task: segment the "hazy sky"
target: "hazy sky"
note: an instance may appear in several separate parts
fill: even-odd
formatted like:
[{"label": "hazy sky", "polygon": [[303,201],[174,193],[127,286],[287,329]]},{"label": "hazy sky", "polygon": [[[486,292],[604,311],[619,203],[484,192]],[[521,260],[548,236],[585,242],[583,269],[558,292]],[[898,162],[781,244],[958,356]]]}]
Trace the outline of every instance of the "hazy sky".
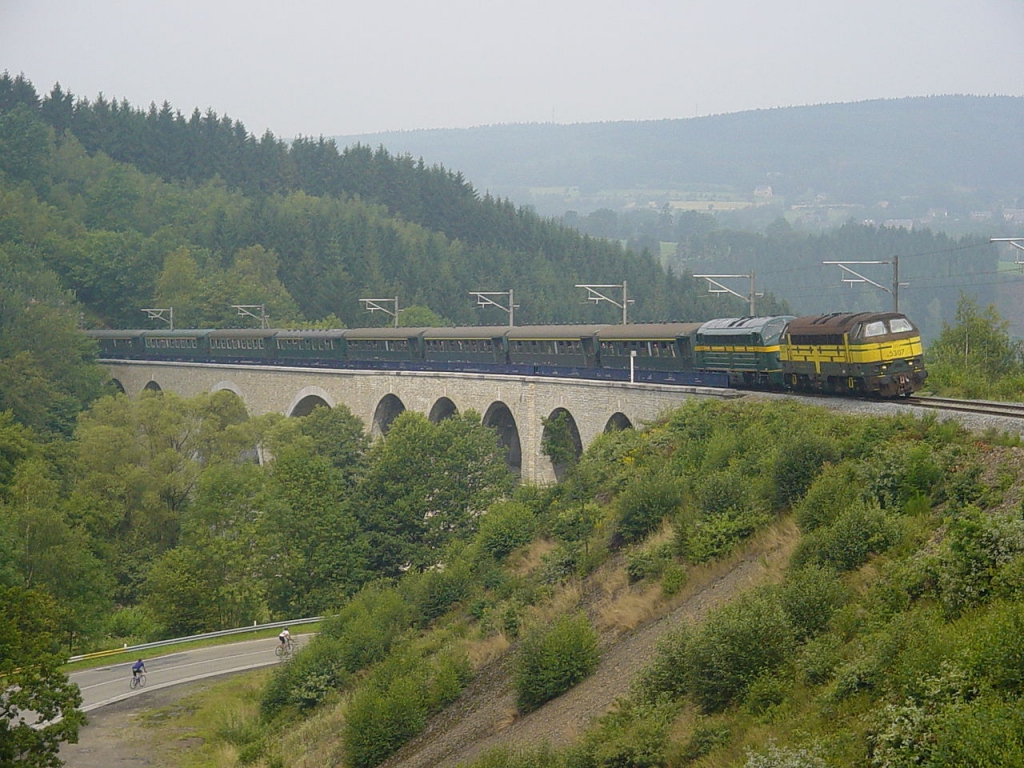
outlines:
[{"label": "hazy sky", "polygon": [[562,123],[689,117],[759,108],[951,93],[1024,95],[1024,0],[401,0],[161,0],[0,0],[0,70],[24,74],[44,94],[58,81],[78,97],[123,97],[139,108],[166,100],[183,113],[210,108],[243,122],[251,132],[273,131],[278,137],[340,135],[406,129],[552,121]]}]

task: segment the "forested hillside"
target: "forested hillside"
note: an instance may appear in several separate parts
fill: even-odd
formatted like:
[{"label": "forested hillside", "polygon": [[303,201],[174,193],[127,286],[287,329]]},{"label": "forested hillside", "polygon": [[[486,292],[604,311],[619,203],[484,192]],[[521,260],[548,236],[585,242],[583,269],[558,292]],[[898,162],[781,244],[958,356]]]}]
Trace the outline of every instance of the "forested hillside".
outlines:
[{"label": "forested hillside", "polygon": [[[43,97],[25,80],[7,75],[0,79],[0,154],[11,236],[0,243],[21,248],[19,263],[52,271],[85,305],[89,324],[123,327],[146,324],[143,307],[174,307],[176,325],[243,325],[232,304],[263,304],[274,324],[373,325],[386,319],[365,314],[359,298],[398,296],[400,306],[419,310],[406,316],[405,324],[483,324],[504,322],[496,309],[477,309],[468,291],[515,289],[520,323],[616,321],[613,306],[588,304],[575,283],[630,283],[633,320],[688,320],[745,313],[745,302],[707,295],[705,284],[686,274],[756,272],[761,314],[785,309],[800,313],[888,308],[893,300],[884,291],[841,283],[839,270],[821,265],[827,260],[901,260],[902,308],[919,324],[929,340],[953,319],[961,290],[983,305],[993,302],[1019,334],[1013,273],[1000,275],[999,252],[985,237],[954,238],[929,230],[854,224],[809,235],[780,217],[757,232],[726,229],[718,217],[670,208],[617,213],[607,210],[574,217],[565,227],[478,190],[461,172],[361,144],[340,149],[330,140],[300,138],[288,144],[268,133],[258,139],[237,122],[210,111],[184,116],[167,104],[141,109],[114,100],[76,98],[56,85]],[[904,137],[908,129],[897,115],[951,114],[948,102],[924,100],[913,107],[879,103],[864,114],[890,115]],[[885,287],[891,284],[891,268],[882,265],[863,273]],[[782,111],[770,118],[806,127],[807,113]],[[971,101],[1002,115],[1018,101]],[[1014,151],[1008,150],[999,174],[1014,166]],[[837,107],[824,112],[835,122],[845,113]],[[742,143],[729,147],[729,157],[746,152]],[[49,232],[44,245],[34,233]]]},{"label": "forested hillside", "polygon": [[473,324],[503,321],[476,309],[468,290],[516,290],[521,322],[615,321],[615,308],[589,306],[575,282],[629,282],[637,320],[694,318],[696,283],[667,274],[654,257],[626,252],[619,244],[588,238],[492,197],[481,197],[459,174],[360,146],[339,152],[332,142],[301,140],[288,145],[268,134],[257,140],[240,124],[210,113],[185,118],[168,107],[139,110],[124,103],[75,99],[56,87],[41,99],[29,82],[7,76],[0,80],[0,158],[8,233],[0,242],[21,266],[53,271],[86,307],[94,322],[119,327],[141,325],[143,307],[174,306],[177,325],[238,323],[230,304],[265,304],[273,322],[339,322],[349,326],[379,323],[362,312],[359,297],[398,296],[402,307],[421,306],[453,323]]}]

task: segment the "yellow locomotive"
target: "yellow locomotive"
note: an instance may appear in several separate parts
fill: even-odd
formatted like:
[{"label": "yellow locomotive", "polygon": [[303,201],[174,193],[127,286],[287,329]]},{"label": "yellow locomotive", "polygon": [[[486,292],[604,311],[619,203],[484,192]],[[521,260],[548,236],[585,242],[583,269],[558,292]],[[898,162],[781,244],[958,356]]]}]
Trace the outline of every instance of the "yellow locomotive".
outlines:
[{"label": "yellow locomotive", "polygon": [[923,362],[923,349],[919,331],[904,315],[892,312],[862,312],[800,317],[790,320],[781,341],[780,360],[786,388],[838,394],[874,395],[892,397],[909,394],[920,389],[927,375]]}]

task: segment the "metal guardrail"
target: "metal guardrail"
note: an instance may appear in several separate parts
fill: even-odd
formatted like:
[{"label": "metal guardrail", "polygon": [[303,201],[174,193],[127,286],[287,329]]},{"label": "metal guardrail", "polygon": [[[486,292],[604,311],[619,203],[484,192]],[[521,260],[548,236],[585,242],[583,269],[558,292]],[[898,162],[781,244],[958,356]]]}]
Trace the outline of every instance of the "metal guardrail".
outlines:
[{"label": "metal guardrail", "polygon": [[70,657],[67,663],[101,658],[123,653],[128,653],[198,640],[215,638],[281,627],[298,626],[322,621],[325,617],[313,617],[309,618],[275,622],[207,633],[179,638],[163,640],[149,643],[96,652]]}]

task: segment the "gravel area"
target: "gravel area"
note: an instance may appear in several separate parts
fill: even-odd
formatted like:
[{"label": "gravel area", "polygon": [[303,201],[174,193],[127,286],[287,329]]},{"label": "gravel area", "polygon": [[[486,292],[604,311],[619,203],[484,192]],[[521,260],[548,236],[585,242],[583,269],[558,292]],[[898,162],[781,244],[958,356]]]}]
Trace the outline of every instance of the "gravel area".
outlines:
[{"label": "gravel area", "polygon": [[201,689],[207,683],[197,682],[152,691],[88,712],[88,724],[80,730],[78,744],[63,744],[59,755],[68,768],[122,768],[140,766],[171,766],[175,765],[174,755],[152,747],[147,740],[145,730],[138,725],[139,712],[152,708],[164,707]]}]

